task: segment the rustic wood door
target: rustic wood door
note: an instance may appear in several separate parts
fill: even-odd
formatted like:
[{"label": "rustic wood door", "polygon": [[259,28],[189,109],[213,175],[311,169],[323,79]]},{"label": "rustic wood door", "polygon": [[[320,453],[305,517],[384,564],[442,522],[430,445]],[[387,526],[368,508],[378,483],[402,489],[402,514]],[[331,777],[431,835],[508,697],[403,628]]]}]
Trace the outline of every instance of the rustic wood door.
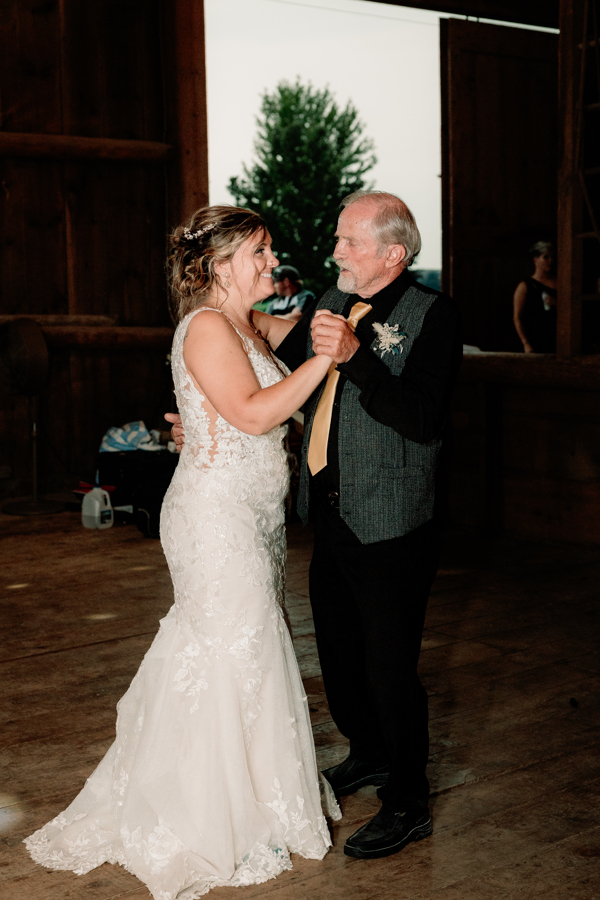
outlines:
[{"label": "rustic wood door", "polygon": [[443,239],[443,287],[456,298],[463,313],[465,342],[487,350],[521,350],[512,325],[512,296],[517,283],[533,270],[526,251],[535,240],[555,238],[557,202],[557,83],[558,43],[556,34],[450,19],[441,21]]}]

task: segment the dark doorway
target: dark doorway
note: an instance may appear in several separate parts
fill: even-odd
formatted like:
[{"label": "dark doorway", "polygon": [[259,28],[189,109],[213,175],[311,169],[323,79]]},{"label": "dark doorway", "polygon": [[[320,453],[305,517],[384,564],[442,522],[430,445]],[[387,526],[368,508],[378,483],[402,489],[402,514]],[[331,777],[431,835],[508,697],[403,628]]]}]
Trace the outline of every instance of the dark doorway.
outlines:
[{"label": "dark doorway", "polygon": [[461,306],[465,329],[465,342],[487,350],[518,350],[522,348],[512,326],[512,296],[518,282],[531,273],[527,250],[536,240],[553,240],[556,230],[557,188],[557,83],[558,39],[556,34],[449,19],[441,21],[443,237],[443,286]]}]

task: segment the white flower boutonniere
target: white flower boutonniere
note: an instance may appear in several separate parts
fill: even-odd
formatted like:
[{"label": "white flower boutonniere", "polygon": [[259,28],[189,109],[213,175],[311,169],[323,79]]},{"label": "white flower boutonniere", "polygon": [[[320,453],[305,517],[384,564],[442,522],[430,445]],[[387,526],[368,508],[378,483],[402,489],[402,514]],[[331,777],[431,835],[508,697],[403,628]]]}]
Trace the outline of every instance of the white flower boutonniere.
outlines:
[{"label": "white flower boutonniere", "polygon": [[392,326],[388,323],[381,324],[376,322],[372,326],[379,338],[375,348],[380,351],[382,356],[389,352],[394,355],[398,355],[403,352],[402,341],[406,340],[406,333],[399,331],[399,325]]}]

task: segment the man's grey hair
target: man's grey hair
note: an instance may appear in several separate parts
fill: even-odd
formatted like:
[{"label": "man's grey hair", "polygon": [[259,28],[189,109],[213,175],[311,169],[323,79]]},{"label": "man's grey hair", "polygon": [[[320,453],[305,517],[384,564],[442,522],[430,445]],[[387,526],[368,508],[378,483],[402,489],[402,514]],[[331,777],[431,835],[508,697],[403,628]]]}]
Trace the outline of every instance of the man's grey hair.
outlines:
[{"label": "man's grey hair", "polygon": [[388,192],[359,190],[345,197],[341,202],[340,207],[346,208],[354,203],[364,199],[372,200],[377,205],[378,209],[373,219],[373,236],[378,244],[379,252],[383,253],[388,245],[397,244],[404,246],[406,255],[403,261],[407,267],[411,265],[421,251],[421,237],[414,217],[407,205],[397,196]]}]

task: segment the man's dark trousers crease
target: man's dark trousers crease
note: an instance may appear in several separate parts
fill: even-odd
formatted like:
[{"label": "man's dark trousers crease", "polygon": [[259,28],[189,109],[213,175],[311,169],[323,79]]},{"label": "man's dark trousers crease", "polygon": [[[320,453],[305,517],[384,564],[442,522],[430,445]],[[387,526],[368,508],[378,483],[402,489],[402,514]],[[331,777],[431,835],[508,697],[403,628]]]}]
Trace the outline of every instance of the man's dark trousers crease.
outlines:
[{"label": "man's dark trousers crease", "polygon": [[320,505],[315,520],[315,549],[310,569],[310,593],[324,684],[333,720],[342,734],[349,739],[351,756],[374,767],[389,764],[390,775],[386,785],[378,791],[384,805],[398,810],[415,800],[427,801],[429,787],[425,772],[429,752],[427,694],[417,675],[417,666],[428,597],[437,567],[439,552],[439,529],[433,519],[403,537],[362,545],[326,498],[313,491],[310,504]]}]

